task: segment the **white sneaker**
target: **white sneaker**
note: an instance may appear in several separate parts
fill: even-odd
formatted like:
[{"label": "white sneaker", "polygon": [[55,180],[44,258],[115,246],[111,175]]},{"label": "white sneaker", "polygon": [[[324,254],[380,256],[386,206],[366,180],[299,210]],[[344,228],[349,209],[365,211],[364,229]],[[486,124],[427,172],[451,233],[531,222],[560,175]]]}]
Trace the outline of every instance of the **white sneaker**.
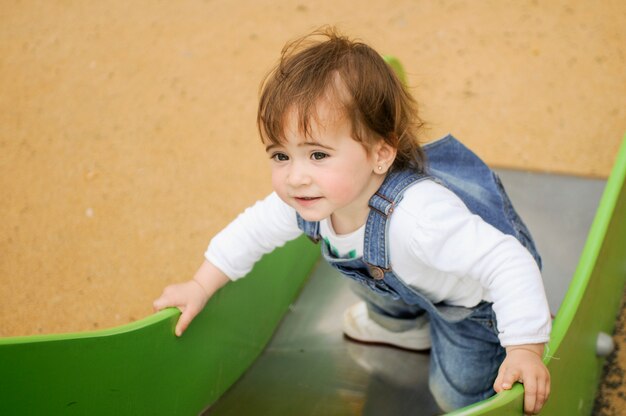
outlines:
[{"label": "white sneaker", "polygon": [[394,332],[387,329],[370,319],[365,302],[360,302],[345,310],[343,318],[343,332],[349,338],[360,342],[378,344],[389,345],[409,350],[419,351],[428,350],[431,346],[431,342],[428,318],[425,314],[416,320],[415,327],[409,330],[400,332]]}]

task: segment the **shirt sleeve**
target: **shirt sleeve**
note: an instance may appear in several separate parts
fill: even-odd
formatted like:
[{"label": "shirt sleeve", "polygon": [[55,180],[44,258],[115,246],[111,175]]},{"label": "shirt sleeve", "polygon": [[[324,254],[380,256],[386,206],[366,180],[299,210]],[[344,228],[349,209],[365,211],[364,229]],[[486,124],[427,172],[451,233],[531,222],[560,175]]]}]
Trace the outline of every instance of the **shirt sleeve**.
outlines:
[{"label": "shirt sleeve", "polygon": [[512,236],[504,234],[469,211],[462,201],[453,192],[442,186],[436,185],[437,190],[428,194],[428,201],[415,217],[416,221],[413,235],[410,242],[410,249],[415,256],[432,268],[446,272],[461,278],[470,278],[479,281],[493,303],[493,308],[496,315],[501,344],[505,346],[548,342],[551,328],[551,317],[540,271],[531,254]]},{"label": "shirt sleeve", "polygon": [[232,280],[236,280],[248,274],[254,265],[264,254],[268,253],[301,235],[302,231],[298,229],[296,211],[280,199],[276,193],[272,194],[248,208],[214,237],[211,241],[205,253],[205,258],[221,270]]}]

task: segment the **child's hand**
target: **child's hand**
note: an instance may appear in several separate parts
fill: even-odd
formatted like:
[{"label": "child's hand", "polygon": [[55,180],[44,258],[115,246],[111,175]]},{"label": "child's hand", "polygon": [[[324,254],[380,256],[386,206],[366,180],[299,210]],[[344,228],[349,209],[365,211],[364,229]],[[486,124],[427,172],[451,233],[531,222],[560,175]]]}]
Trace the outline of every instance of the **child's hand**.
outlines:
[{"label": "child's hand", "polygon": [[521,382],[524,386],[524,412],[530,414],[537,414],[541,409],[547,400],[550,393],[550,375],[542,360],[543,348],[543,344],[526,344],[507,347],[507,354],[505,359],[500,367],[498,375],[494,383],[494,390],[498,393],[502,391],[511,389],[515,382]]},{"label": "child's hand", "polygon": [[153,307],[156,312],[168,307],[177,307],[182,313],[177,323],[175,331],[177,336],[181,336],[195,316],[202,310],[209,298],[209,296],[196,280],[192,280],[179,284],[167,286],[160,297],[153,302]]},{"label": "child's hand", "polygon": [[207,302],[217,290],[227,283],[229,279],[224,273],[208,261],[204,261],[192,280],[183,283],[167,286],[160,297],[153,302],[153,307],[156,312],[168,307],[176,307],[182,312],[175,329],[176,336],[181,336],[195,317],[203,308]]}]

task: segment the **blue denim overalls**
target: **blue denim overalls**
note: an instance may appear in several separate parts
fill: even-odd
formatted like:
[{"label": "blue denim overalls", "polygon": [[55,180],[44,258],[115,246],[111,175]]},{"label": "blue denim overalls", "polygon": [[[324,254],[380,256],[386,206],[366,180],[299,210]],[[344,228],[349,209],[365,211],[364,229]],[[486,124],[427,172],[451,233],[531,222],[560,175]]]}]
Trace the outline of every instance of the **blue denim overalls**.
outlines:
[{"label": "blue denim overalls", "polygon": [[[370,211],[365,228],[363,258],[343,259],[333,256],[326,244],[322,244],[322,253],[327,262],[342,273],[360,284],[361,290],[354,290],[366,301],[369,311],[398,321],[410,322],[425,312],[429,317],[432,343],[429,382],[430,388],[441,409],[448,411],[479,401],[494,394],[492,386],[505,353],[499,342],[495,316],[490,303],[482,302],[474,308],[434,304],[417,291],[404,283],[393,271],[389,262],[387,235],[389,217],[402,198],[405,190],[418,181],[431,178],[444,185],[457,194],[472,212],[504,233],[513,235],[527,248],[541,268],[541,261],[529,232],[513,208],[498,177],[472,152],[450,135],[424,146],[428,161],[427,174],[406,171],[390,172],[379,189],[369,201]],[[319,223],[306,221],[298,215],[298,225],[313,241],[319,241]]]}]

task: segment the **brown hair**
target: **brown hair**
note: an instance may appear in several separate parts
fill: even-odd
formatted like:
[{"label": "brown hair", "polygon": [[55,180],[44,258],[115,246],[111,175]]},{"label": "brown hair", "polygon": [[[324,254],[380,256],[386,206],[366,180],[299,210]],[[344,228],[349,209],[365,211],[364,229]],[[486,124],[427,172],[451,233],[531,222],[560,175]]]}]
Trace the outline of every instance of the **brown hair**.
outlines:
[{"label": "brown hair", "polygon": [[396,169],[412,169],[424,171],[425,156],[417,140],[417,132],[424,124],[418,116],[416,102],[391,68],[378,53],[364,43],[351,40],[341,35],[333,27],[325,27],[289,43],[283,48],[280,61],[261,83],[261,91],[257,117],[257,125],[263,142],[278,144],[284,141],[284,125],[286,112],[294,108],[297,114],[300,131],[306,135],[310,134],[311,117],[316,118],[316,102],[329,92],[341,105],[353,127],[353,138],[367,149],[378,140],[382,139],[397,150],[397,155],[392,167]]}]

